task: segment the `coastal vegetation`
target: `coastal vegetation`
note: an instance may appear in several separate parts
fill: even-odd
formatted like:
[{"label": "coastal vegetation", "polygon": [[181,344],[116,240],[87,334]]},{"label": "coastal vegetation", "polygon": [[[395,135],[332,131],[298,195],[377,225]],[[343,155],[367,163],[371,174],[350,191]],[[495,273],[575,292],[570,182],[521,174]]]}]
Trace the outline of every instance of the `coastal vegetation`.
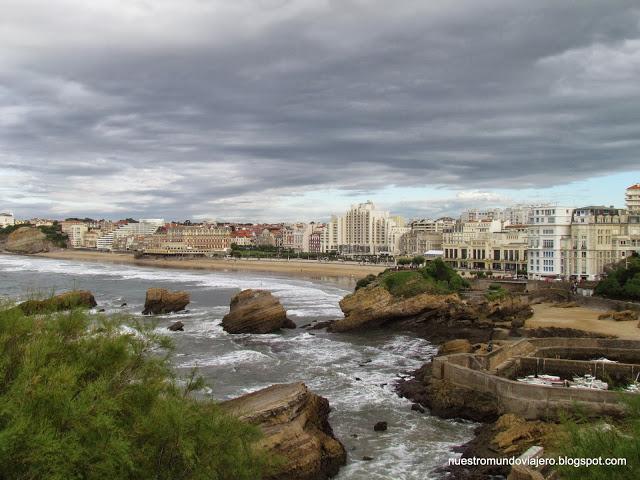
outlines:
[{"label": "coastal vegetation", "polygon": [[0,463],[0,478],[9,480],[30,478],[67,479],[257,479],[268,467],[266,456],[254,446],[260,435],[259,430],[229,415],[202,393],[204,382],[194,372],[186,381],[178,379],[171,370],[169,362],[173,346],[167,337],[155,334],[152,327],[132,322],[129,318],[92,315],[80,309],[29,316],[20,309],[4,303],[0,308]]},{"label": "coastal vegetation", "polygon": [[509,292],[505,288],[498,284],[490,284],[485,294],[485,298],[489,301],[496,301],[505,299],[509,296]]},{"label": "coastal vegetation", "polygon": [[626,260],[619,263],[616,267],[609,271],[606,277],[597,284],[594,293],[597,295],[615,299],[638,301],[640,300],[640,258],[635,252],[634,255]]},{"label": "coastal vegetation", "polygon": [[[440,259],[435,259],[423,267],[418,269],[397,271],[393,270],[388,270],[380,274],[375,280],[379,284],[383,286],[393,295],[399,297],[412,297],[423,293],[440,294],[447,294],[456,293],[469,286],[468,282],[464,279],[453,269]],[[365,284],[371,284],[374,280],[369,281],[370,277],[367,277],[360,282],[360,289]]]},{"label": "coastal vegetation", "polygon": [[52,225],[48,226],[43,225],[36,227],[30,224],[24,224],[10,225],[0,229],[0,239],[8,237],[8,235],[22,227],[32,227],[36,228],[45,235],[47,240],[57,247],[61,248],[65,248],[67,244],[68,236],[62,232],[60,222],[54,221]]},{"label": "coastal vegetation", "polygon": [[568,465],[557,467],[562,479],[571,480],[598,480],[602,479],[621,480],[629,480],[637,478],[637,474],[640,469],[640,398],[634,396],[623,399],[628,408],[626,417],[621,421],[602,419],[596,422],[589,418],[581,416],[563,419],[561,427],[564,433],[557,440],[557,455],[572,458],[625,458],[627,463],[623,466],[596,465],[577,467]]}]

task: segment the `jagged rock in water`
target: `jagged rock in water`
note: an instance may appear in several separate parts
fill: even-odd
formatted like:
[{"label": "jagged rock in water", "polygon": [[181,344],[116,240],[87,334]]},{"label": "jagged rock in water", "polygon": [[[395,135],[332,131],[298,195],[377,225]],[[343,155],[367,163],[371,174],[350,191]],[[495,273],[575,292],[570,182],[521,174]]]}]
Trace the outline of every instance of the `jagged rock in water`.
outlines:
[{"label": "jagged rock in water", "polygon": [[171,325],[167,327],[168,330],[173,331],[184,331],[184,326],[183,322],[179,321],[172,323]]},{"label": "jagged rock in water", "polygon": [[308,390],[304,383],[299,383],[273,385],[264,389],[221,403],[222,408],[242,420],[259,427],[265,435],[258,445],[281,458],[284,463],[273,473],[266,480],[319,480],[329,478],[337,474],[340,467],[346,463],[346,452],[344,447],[334,436],[328,420],[330,409],[328,401]]},{"label": "jagged rock in water", "polygon": [[380,421],[376,423],[373,428],[375,432],[382,432],[387,430],[388,428],[388,423],[385,421]]},{"label": "jagged rock in water", "polygon": [[90,291],[78,291],[74,290],[50,297],[50,298],[42,300],[29,300],[19,304],[16,308],[20,309],[25,315],[29,315],[70,310],[76,308],[94,308],[97,304],[93,295]]},{"label": "jagged rock in water", "polygon": [[5,250],[13,253],[32,254],[49,251],[51,248],[51,243],[46,239],[46,235],[37,228],[25,226],[17,229],[8,235],[4,247]]},{"label": "jagged rock in water", "polygon": [[151,314],[163,314],[181,311],[190,303],[190,296],[188,292],[182,291],[172,292],[162,288],[148,288],[146,295],[144,309],[142,313],[146,315]]},{"label": "jagged rock in water", "polygon": [[285,310],[278,299],[268,291],[248,289],[240,292],[231,299],[230,306],[230,311],[222,320],[223,329],[230,333],[253,333],[262,334],[274,332],[282,328],[296,328],[295,323],[287,318]]}]

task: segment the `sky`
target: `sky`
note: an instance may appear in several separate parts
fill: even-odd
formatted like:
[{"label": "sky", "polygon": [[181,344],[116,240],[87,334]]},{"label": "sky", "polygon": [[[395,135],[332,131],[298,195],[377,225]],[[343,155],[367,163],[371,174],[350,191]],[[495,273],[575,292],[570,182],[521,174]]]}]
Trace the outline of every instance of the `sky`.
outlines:
[{"label": "sky", "polygon": [[445,2],[414,0],[72,0],[3,0],[0,18],[0,210],[13,211],[18,218],[40,217],[149,218],[243,221],[324,220],[358,202],[372,199],[379,207],[412,219],[456,214],[465,209],[547,202],[571,205],[598,204],[624,206],[624,188],[640,180],[640,3],[620,0],[453,0]]}]

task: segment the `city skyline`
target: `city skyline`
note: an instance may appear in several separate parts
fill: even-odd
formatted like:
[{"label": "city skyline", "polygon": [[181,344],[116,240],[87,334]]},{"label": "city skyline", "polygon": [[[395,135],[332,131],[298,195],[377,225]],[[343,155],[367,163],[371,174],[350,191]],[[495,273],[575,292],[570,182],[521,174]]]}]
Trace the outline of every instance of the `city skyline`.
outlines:
[{"label": "city skyline", "polygon": [[50,3],[10,0],[3,7],[0,52],[0,207],[22,215],[120,217],[217,218],[232,221],[311,220],[367,199],[408,218],[449,215],[466,208],[546,201],[579,205],[587,192],[601,205],[622,205],[621,190],[639,179],[640,109],[640,12],[635,1],[581,2],[580,8],[555,2],[462,1],[440,3],[409,1],[389,7],[389,2],[297,0],[146,2],[64,0]]}]

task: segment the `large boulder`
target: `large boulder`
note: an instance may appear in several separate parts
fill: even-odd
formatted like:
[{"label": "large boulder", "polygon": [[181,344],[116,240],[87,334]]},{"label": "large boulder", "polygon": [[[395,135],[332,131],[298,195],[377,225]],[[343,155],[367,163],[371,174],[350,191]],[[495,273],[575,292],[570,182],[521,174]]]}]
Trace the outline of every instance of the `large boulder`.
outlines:
[{"label": "large boulder", "polygon": [[76,308],[94,308],[97,304],[93,295],[90,291],[78,291],[74,290],[57,295],[51,297],[43,300],[29,300],[19,304],[16,308],[20,309],[25,315],[31,315],[69,310]]},{"label": "large boulder", "polygon": [[279,457],[283,461],[266,480],[319,480],[329,478],[337,474],[340,467],[346,463],[346,452],[344,447],[334,436],[328,420],[330,409],[328,400],[309,391],[303,382],[289,384],[279,384],[221,403],[223,409],[242,420],[259,427],[264,435],[258,446]]},{"label": "large boulder", "polygon": [[50,242],[46,239],[46,235],[38,229],[34,227],[24,226],[26,227],[21,227],[9,234],[4,245],[5,250],[13,253],[30,254],[45,252],[49,251],[51,246]]},{"label": "large boulder", "polygon": [[248,289],[240,292],[231,299],[230,306],[230,311],[222,320],[223,329],[230,333],[253,333],[262,334],[274,332],[282,328],[296,328],[295,323],[287,318],[285,310],[277,298],[268,291]]},{"label": "large boulder", "polygon": [[190,303],[190,296],[188,292],[180,291],[172,292],[162,288],[148,288],[146,295],[144,309],[142,313],[146,315],[151,314],[163,314],[181,311]]}]

